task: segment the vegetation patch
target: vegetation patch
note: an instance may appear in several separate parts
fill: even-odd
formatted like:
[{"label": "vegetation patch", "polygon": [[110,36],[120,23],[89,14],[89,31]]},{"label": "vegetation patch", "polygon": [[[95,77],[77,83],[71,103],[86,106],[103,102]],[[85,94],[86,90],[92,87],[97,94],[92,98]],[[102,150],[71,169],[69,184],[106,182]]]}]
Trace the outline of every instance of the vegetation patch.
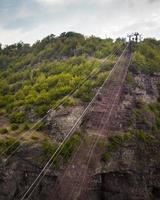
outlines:
[{"label": "vegetation patch", "polygon": [[1,139],[0,142],[0,153],[4,152],[5,150],[5,154],[8,155],[14,151],[20,144],[20,142],[19,142],[14,138],[10,137],[6,139]]},{"label": "vegetation patch", "polygon": [[[94,70],[100,70],[100,72],[87,81],[79,90],[74,97],[66,99],[63,106],[71,106],[75,104],[77,97],[80,101],[89,102],[93,95],[94,90],[93,89],[99,86],[107,76],[108,71],[111,69],[115,62],[117,56],[110,57],[104,63],[104,59],[113,51],[118,48],[120,50],[124,49],[123,40],[102,39],[95,37],[86,38],[80,34],[72,32],[67,33],[63,33],[56,38],[53,34],[48,36],[42,40],[37,42],[31,46],[27,44],[21,43],[10,45],[0,49],[0,113],[9,120],[12,132],[23,126],[21,124],[31,122],[29,117],[33,114],[35,122],[39,118],[43,117],[49,109],[56,107],[59,103],[63,101],[63,98],[83,82],[86,77]],[[28,128],[27,125],[24,130]]]},{"label": "vegetation patch", "polygon": [[[69,159],[72,155],[74,151],[78,144],[79,146],[82,139],[82,137],[81,133],[75,133],[62,147],[58,152],[58,156],[53,159],[53,166],[57,168],[59,165],[63,163],[63,164],[67,163]],[[45,157],[50,158],[56,151],[59,146],[59,144],[55,143],[50,143],[52,142],[46,139],[42,142],[42,147]]]},{"label": "vegetation patch", "polygon": [[8,133],[8,129],[6,128],[0,128],[0,134],[4,134]]},{"label": "vegetation patch", "polygon": [[153,74],[157,72],[160,72],[160,64],[159,66],[160,60],[160,48],[159,41],[158,41],[154,39],[144,39],[144,41],[138,44],[137,45],[134,51],[132,59],[132,65],[130,68],[133,72],[140,73]]}]

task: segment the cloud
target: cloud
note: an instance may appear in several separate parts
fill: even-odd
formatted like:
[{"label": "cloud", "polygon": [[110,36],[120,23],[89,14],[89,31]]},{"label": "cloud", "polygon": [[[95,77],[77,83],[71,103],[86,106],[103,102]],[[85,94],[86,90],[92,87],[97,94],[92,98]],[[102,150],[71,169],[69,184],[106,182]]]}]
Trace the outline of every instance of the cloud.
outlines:
[{"label": "cloud", "polygon": [[62,0],[38,0],[36,1],[47,3],[56,3]]},{"label": "cloud", "polygon": [[86,35],[94,35],[102,37],[108,36],[109,37],[124,37],[128,32],[140,31],[143,35],[151,37],[156,37],[160,39],[160,15],[159,17],[160,9],[160,0],[142,0],[138,2],[135,0],[74,0],[7,0],[0,0],[0,42],[8,44],[13,42],[17,42],[21,40],[32,43],[37,40],[51,33],[58,34],[65,31],[73,31],[80,32]]},{"label": "cloud", "polygon": [[45,4],[58,4],[63,2],[63,0],[36,0],[37,2]]}]

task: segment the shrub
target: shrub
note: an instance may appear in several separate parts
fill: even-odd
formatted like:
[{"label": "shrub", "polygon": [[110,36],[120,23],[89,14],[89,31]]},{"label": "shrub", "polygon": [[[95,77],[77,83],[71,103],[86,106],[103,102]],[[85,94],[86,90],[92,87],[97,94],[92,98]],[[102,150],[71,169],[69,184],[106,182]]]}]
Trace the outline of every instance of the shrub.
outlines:
[{"label": "shrub", "polygon": [[18,141],[17,142],[15,138],[11,138],[11,137],[6,139],[0,140],[0,152],[1,152],[5,151],[7,155],[11,153],[18,147],[20,143]]},{"label": "shrub", "polygon": [[67,162],[70,157],[72,154],[76,146],[80,143],[81,137],[78,133],[76,134],[75,134],[67,141],[63,147],[64,148],[60,151],[62,152],[60,153],[63,158],[64,162]]},{"label": "shrub", "polygon": [[6,104],[5,98],[1,96],[0,97],[0,108],[4,107]]},{"label": "shrub", "polygon": [[36,136],[31,136],[31,138],[32,140],[37,141],[39,138]]},{"label": "shrub", "polygon": [[25,117],[24,113],[20,112],[15,112],[11,114],[10,117],[10,122],[13,123],[23,123],[25,121]]},{"label": "shrub", "polygon": [[107,162],[110,158],[110,154],[107,152],[105,152],[102,156],[102,161]]},{"label": "shrub", "polygon": [[157,117],[156,120],[156,127],[159,131],[160,127],[160,117]]},{"label": "shrub", "polygon": [[4,109],[0,109],[0,116],[2,116],[6,114],[6,110]]},{"label": "shrub", "polygon": [[41,121],[41,122],[37,124],[36,129],[38,131],[43,131],[45,127],[45,125],[44,121]]},{"label": "shrub", "polygon": [[132,58],[132,62],[133,68],[132,66],[133,70],[135,70],[137,72],[148,72],[148,70],[146,64],[146,60],[145,56],[138,51],[137,51],[135,52],[134,53]]},{"label": "shrub", "polygon": [[40,117],[43,117],[49,109],[50,107],[47,105],[40,105],[42,106],[37,106],[35,109],[36,114]]},{"label": "shrub", "polygon": [[[46,139],[42,142],[42,146],[45,157],[50,158],[52,158],[50,157],[54,154],[58,147],[58,145],[54,143],[52,143],[48,140]],[[55,158],[54,158],[52,162],[52,163],[54,167],[54,168],[58,168],[60,164],[60,162],[58,158],[59,158],[59,156]]]},{"label": "shrub", "polygon": [[147,133],[146,133],[143,131],[136,131],[135,134],[136,137],[140,143],[148,144],[149,143],[152,141],[152,137]]},{"label": "shrub", "polygon": [[[79,133],[77,133],[73,135],[63,146],[59,152],[59,155],[57,159],[55,159],[53,163],[55,167],[58,167],[60,163],[59,163],[58,159],[60,155],[63,159],[63,162],[66,163],[71,156],[76,146],[80,143],[81,137]],[[42,143],[43,153],[44,151],[45,156],[50,157],[52,156],[58,147],[58,145],[54,143],[51,143],[49,140],[45,139]]]},{"label": "shrub", "polygon": [[25,124],[22,124],[21,130],[24,131],[29,129],[30,128],[28,124],[27,123],[23,123]]},{"label": "shrub", "polygon": [[126,133],[124,134],[120,134],[114,135],[110,137],[109,138],[108,150],[112,152],[112,151],[116,151],[118,148],[120,146],[130,141],[132,134],[130,133]]},{"label": "shrub", "polygon": [[4,134],[8,133],[8,129],[6,128],[0,128],[0,134]]},{"label": "shrub", "polygon": [[127,78],[127,84],[130,91],[132,91],[136,86],[137,85],[132,74],[130,73],[128,73]]},{"label": "shrub", "polygon": [[107,61],[102,63],[100,66],[102,71],[106,71],[104,72],[111,70],[114,64],[115,64],[115,60],[114,62],[115,58],[114,57],[114,60],[107,60]]},{"label": "shrub", "polygon": [[102,85],[104,81],[107,77],[109,75],[109,71],[106,71],[108,72],[104,72],[97,75],[99,76],[97,76],[95,81],[94,84],[95,87]]},{"label": "shrub", "polygon": [[13,123],[15,124],[11,124],[11,130],[13,130],[13,131],[18,129],[19,128],[18,124]]},{"label": "shrub", "polygon": [[[75,100],[73,98],[69,97],[68,98],[67,97],[65,101],[64,99],[64,104],[62,105],[67,106],[71,106],[75,105]],[[62,98],[62,100],[63,100],[63,99]]]},{"label": "shrub", "polygon": [[50,98],[48,93],[46,92],[41,92],[41,94],[37,97],[35,101],[35,105],[39,105],[48,104],[50,102]]},{"label": "shrub", "polygon": [[88,81],[76,92],[75,97],[82,99],[81,100],[85,102],[89,102],[91,99],[93,95],[91,91],[92,86],[93,86],[91,81]]},{"label": "shrub", "polygon": [[52,144],[49,140],[45,139],[42,143],[42,148],[44,153],[46,157],[50,158],[54,153],[56,150],[58,146],[57,144],[53,143]]},{"label": "shrub", "polygon": [[72,87],[70,87],[66,85],[67,86],[60,87],[50,90],[50,99],[55,100],[57,100],[65,96],[70,93],[72,89],[70,88]]}]

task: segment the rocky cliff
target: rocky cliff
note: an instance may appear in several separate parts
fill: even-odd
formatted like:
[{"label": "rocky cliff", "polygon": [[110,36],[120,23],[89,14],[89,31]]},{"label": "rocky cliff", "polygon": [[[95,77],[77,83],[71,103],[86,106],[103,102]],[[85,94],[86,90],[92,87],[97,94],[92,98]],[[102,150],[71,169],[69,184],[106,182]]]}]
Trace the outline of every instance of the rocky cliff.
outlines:
[{"label": "rocky cliff", "polygon": [[[42,159],[45,155],[42,155],[42,149],[37,146],[33,148],[26,146],[13,157],[7,163],[1,162],[0,169],[0,199],[3,200],[14,200],[21,199],[21,197],[38,175],[42,169],[42,168],[45,163]],[[32,196],[32,200],[38,200],[51,199],[51,198],[50,194],[54,187],[56,179],[56,175],[53,169],[50,170],[49,169],[43,180],[38,186],[34,192]]]},{"label": "rocky cliff", "polygon": [[[113,117],[110,124],[110,137],[107,143],[106,150],[102,156],[102,167],[96,175],[95,178],[94,189],[91,193],[91,199],[102,200],[139,200],[160,199],[160,155],[159,151],[160,145],[160,138],[158,133],[159,125],[159,116],[158,112],[159,106],[159,89],[158,84],[159,80],[159,76],[157,75],[134,74],[130,72],[123,88],[117,111]],[[41,170],[45,163],[44,154],[39,146],[30,147],[24,146],[21,151],[9,161],[5,166],[2,161],[0,169],[0,200],[18,200],[37,176]],[[69,129],[68,123],[69,121],[71,126],[84,108],[83,106],[76,106],[64,112],[52,113],[46,121],[46,133],[51,139],[61,140],[65,134],[65,130]],[[51,167],[44,179],[38,186],[34,192],[32,198],[34,200],[49,200],[53,198],[51,194],[54,189],[57,175],[55,171]]]},{"label": "rocky cliff", "polygon": [[159,100],[159,75],[131,74],[129,74],[128,79],[125,84],[123,90],[119,104],[119,107],[117,112],[112,120],[110,127],[112,135],[109,139],[105,154],[103,156],[101,173],[97,174],[96,179],[101,181],[99,184],[95,186],[94,196],[98,199],[107,200],[147,200],[152,199],[156,200],[160,199],[160,154],[159,150],[160,146],[159,125],[159,116],[158,112]]}]

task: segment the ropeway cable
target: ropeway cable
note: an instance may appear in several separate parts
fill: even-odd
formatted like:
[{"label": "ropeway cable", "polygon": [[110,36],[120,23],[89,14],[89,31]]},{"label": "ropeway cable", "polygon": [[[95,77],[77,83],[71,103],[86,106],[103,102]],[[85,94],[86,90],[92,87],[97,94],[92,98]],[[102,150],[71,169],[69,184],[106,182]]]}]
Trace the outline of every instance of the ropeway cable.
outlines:
[{"label": "ropeway cable", "polygon": [[[97,140],[94,145],[94,140],[93,140],[93,147],[90,148],[92,152],[92,148],[94,149],[98,141],[99,138]],[[74,189],[76,187],[73,182],[73,190],[72,191],[74,191]],[[105,117],[105,114],[103,114],[103,116],[102,116],[102,121],[104,118]],[[108,108],[105,109],[105,113],[106,113],[107,110]],[[111,113],[110,113],[108,118],[110,118]],[[89,154],[91,154],[89,149]],[[62,180],[60,179],[60,182],[62,182]],[[101,131],[103,130],[104,126]],[[92,146],[92,143],[91,143],[91,146]],[[69,196],[69,199],[70,199],[70,196]],[[114,91],[112,93],[114,93]],[[87,156],[88,158],[89,156]],[[112,106],[113,107],[114,105]],[[78,179],[78,176],[77,179]],[[55,189],[56,190],[57,188]],[[108,119],[108,120],[110,120]],[[93,154],[93,153],[92,153]],[[91,159],[91,158],[90,158]],[[89,162],[89,161],[88,161]],[[80,175],[79,176],[80,176]],[[57,191],[56,191],[57,192]],[[71,192],[72,193],[72,192]],[[71,194],[70,194],[71,195]]]},{"label": "ropeway cable", "polygon": [[[45,172],[45,171],[50,164],[50,162],[51,162],[55,161],[53,160],[54,158],[61,149],[65,143],[71,135],[77,126],[88,110],[98,95],[105,84],[114,70],[116,66],[116,63],[115,65],[111,71],[110,72],[107,78],[102,85],[98,90],[97,92],[87,107],[83,112],[82,114],[66,136],[62,143],[60,145],[51,157],[42,170],[34,181],[28,189],[24,195],[21,200],[25,199],[25,198],[30,190],[31,190],[35,183],[36,183],[42,174],[44,176],[43,172]],[[123,50],[125,51],[125,50],[127,47]]]},{"label": "ropeway cable", "polygon": [[[83,175],[83,179],[81,184],[80,185],[79,192],[78,190],[77,196],[77,198],[79,194],[80,194],[83,183],[85,179],[85,176],[87,172],[88,166],[92,157],[94,150],[100,138],[100,134],[101,135],[100,133],[98,136],[97,134],[97,138],[95,143],[93,147],[90,148],[92,148],[90,152],[90,155],[88,160],[86,169]],[[118,93],[117,93],[113,103],[108,117],[107,118],[107,122],[105,122],[105,123],[100,131],[101,132],[102,132],[105,126],[108,122],[110,118],[112,112],[114,108],[114,106],[119,95],[122,88],[122,86],[121,86],[118,91]],[[125,75],[122,81],[122,83],[123,83],[125,79]],[[73,192],[71,192],[71,195],[73,195]],[[76,187],[74,184],[74,188]],[[72,191],[74,191],[73,189]],[[128,65],[129,67],[129,64]]]},{"label": "ropeway cable", "polygon": [[[74,132],[77,127],[81,121],[81,120],[85,115],[88,111],[99,94],[101,90],[106,83],[113,72],[116,66],[116,63],[114,67],[113,67],[105,81],[104,81],[102,85],[98,90],[95,95],[92,99],[91,101],[83,112],[74,125],[68,133],[62,142],[51,157],[46,164],[37,177],[30,186],[21,199],[22,200],[24,200],[27,196],[28,194],[32,189],[40,177],[46,175],[44,174],[43,174],[50,164],[50,163],[54,161],[55,156],[57,156],[57,155],[62,149],[65,144]],[[123,51],[123,53],[126,49],[127,47],[127,45]],[[118,61],[120,59],[119,57]]]},{"label": "ropeway cable", "polygon": [[[94,141],[94,137],[93,140],[90,145],[92,147],[88,150],[88,153],[89,155],[86,156],[89,157],[90,154],[90,151],[92,151],[92,148],[94,148],[96,142],[97,143],[98,141],[97,141],[96,140]],[[108,109],[108,107],[105,109],[105,113],[102,115],[102,118],[101,121],[103,121],[106,113]],[[73,188],[71,194],[70,194],[68,199],[70,199],[70,198],[73,192],[74,192],[74,189],[76,186],[74,185],[74,183],[72,184]],[[81,175],[81,174],[76,178],[79,179]],[[112,91],[112,94],[114,94],[114,91]],[[100,130],[101,126],[99,127]],[[93,147],[92,146],[93,146]]]},{"label": "ropeway cable", "polygon": [[[82,82],[83,83],[81,83],[72,91],[66,96],[62,99],[62,101],[53,108],[51,109],[57,109],[58,107],[63,105],[67,99],[69,97],[75,93],[76,93],[79,88],[90,78],[91,78],[97,74],[102,69],[99,68],[98,70],[97,68],[93,70]],[[27,134],[34,130],[34,128],[44,120],[48,115],[48,114],[51,110],[50,108],[47,112],[47,114],[37,122],[28,130],[21,135],[8,147],[2,152],[1,151],[0,156],[2,156],[4,154],[12,147],[18,142],[19,142],[21,138],[22,138]],[[8,159],[19,149],[21,145],[25,143],[26,142],[22,142],[13,152],[12,150],[12,153],[5,159],[4,160],[6,163]],[[116,49],[113,55],[111,54],[102,62],[105,63],[108,58],[113,56],[119,49]],[[96,74],[94,74],[95,72]]]},{"label": "ropeway cable", "polygon": [[[113,108],[113,107],[115,103],[115,99],[116,101],[118,94],[119,96],[119,92],[118,92],[114,101],[113,102],[111,109],[109,113],[109,116],[107,118],[107,122],[101,127],[100,125],[99,129],[100,127],[100,132],[95,141],[95,144],[93,140],[93,144],[94,143],[92,148],[92,144],[91,143],[91,147],[89,151],[88,152],[89,154],[87,163],[87,167],[83,175],[82,183],[79,183],[80,186],[82,186],[84,177],[85,177],[85,174],[87,170],[89,164],[92,156],[93,154],[94,148],[95,150],[96,145],[98,142],[101,135],[101,133],[103,130],[105,126],[108,122],[110,118]],[[77,185],[73,185],[73,187],[72,191],[71,191],[68,199],[71,199],[72,195],[74,195],[74,194],[76,187],[78,187]],[[101,120],[103,121],[105,117],[105,113],[107,112],[108,108],[106,108]],[[80,193],[80,188],[76,196],[77,198]],[[82,175],[79,175],[79,179],[80,177]],[[114,92],[115,91],[111,92],[114,93]],[[77,178],[78,180],[78,177]]]}]

